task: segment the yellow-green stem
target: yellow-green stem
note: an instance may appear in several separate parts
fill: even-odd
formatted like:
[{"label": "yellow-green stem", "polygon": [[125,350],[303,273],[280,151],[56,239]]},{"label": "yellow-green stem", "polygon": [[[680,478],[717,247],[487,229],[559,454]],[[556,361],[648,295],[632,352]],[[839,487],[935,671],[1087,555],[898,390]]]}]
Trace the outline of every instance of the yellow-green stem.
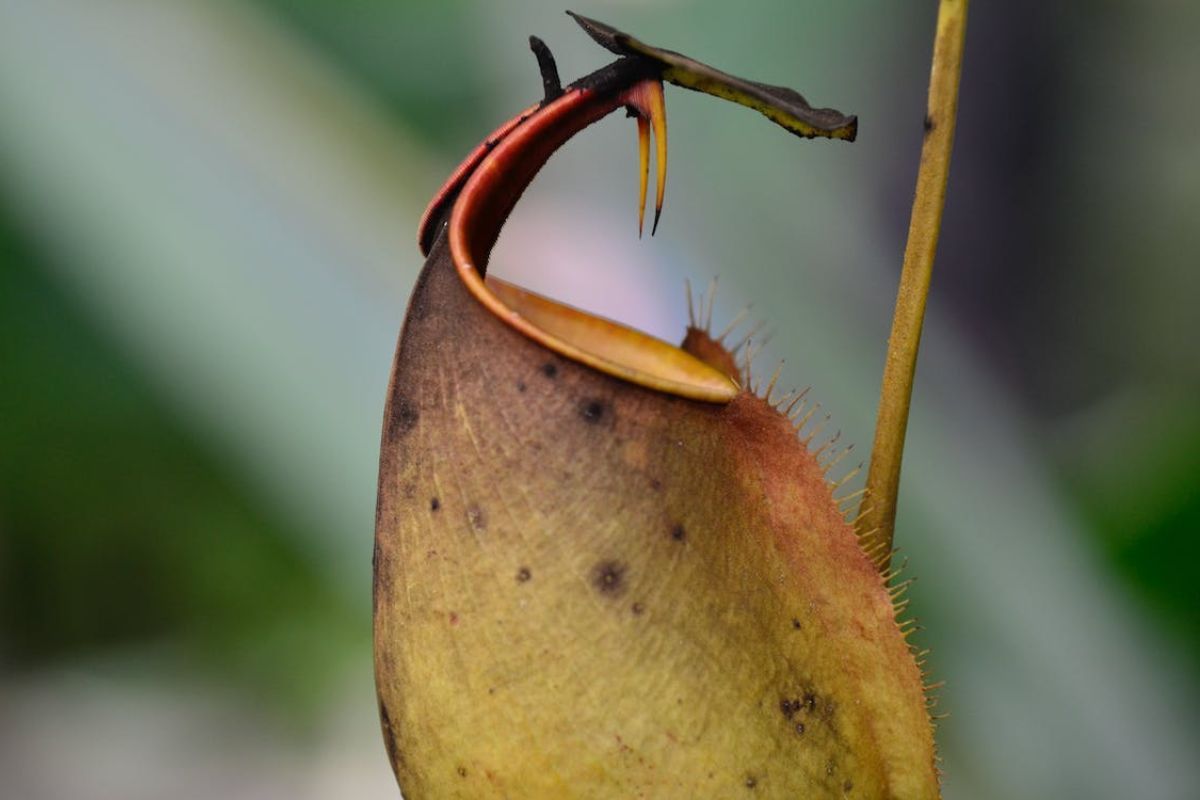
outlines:
[{"label": "yellow-green stem", "polygon": [[875,554],[881,570],[887,570],[891,559],[899,480],[917,355],[944,204],[954,134],[968,0],[940,0],[925,123],[925,134],[892,328],[888,346],[874,441],[858,530],[867,551]]}]

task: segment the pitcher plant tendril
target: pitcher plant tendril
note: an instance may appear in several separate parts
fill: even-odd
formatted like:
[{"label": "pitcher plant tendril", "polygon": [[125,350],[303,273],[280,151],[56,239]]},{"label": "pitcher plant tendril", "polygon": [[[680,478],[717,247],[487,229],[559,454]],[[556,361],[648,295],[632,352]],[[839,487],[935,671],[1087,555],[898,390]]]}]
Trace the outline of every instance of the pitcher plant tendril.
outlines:
[{"label": "pitcher plant tendril", "polygon": [[892,553],[900,473],[917,358],[944,205],[953,144],[965,34],[968,0],[942,0],[939,7],[921,157],[892,328],[889,338],[873,447],[858,527],[865,549],[875,557],[882,571],[889,569]]}]

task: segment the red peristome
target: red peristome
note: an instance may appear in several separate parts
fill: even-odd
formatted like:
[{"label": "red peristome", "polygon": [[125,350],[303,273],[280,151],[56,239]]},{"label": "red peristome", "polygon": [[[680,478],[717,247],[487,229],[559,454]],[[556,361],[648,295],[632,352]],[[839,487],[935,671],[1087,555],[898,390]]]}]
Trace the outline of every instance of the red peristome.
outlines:
[{"label": "red peristome", "polygon": [[418,244],[422,255],[427,256],[437,235],[433,227],[446,208],[447,204],[452,203],[469,177],[488,154],[519,125],[524,122],[541,107],[541,102],[529,107],[497,128],[488,136],[463,160],[433,197],[422,216],[418,228]]},{"label": "red peristome", "polygon": [[455,263],[461,270],[466,263],[482,273],[486,268],[486,258],[499,233],[500,228],[523,192],[552,154],[575,134],[617,109],[627,106],[640,106],[644,94],[642,83],[661,84],[655,79],[643,79],[617,91],[606,91],[587,86],[575,86],[553,101],[529,112],[507,126],[502,140],[490,145],[485,141],[486,152],[477,158],[478,148],[459,170],[463,175],[447,184],[463,182],[450,221],[450,244]]}]

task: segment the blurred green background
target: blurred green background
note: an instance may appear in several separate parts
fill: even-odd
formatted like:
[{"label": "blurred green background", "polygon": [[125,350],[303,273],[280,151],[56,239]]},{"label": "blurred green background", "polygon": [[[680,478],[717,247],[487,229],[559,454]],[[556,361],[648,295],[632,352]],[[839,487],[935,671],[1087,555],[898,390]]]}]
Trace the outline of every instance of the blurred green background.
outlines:
[{"label": "blurred green background", "polygon": [[[420,259],[413,240],[418,213],[460,157],[492,128],[541,94],[526,35],[542,35],[569,81],[609,60],[553,3],[326,0],[0,0],[0,794],[9,799],[397,797],[375,721],[370,652],[369,575],[378,433],[390,356]],[[910,432],[897,539],[919,581],[912,595],[949,717],[939,729],[947,798],[1200,798],[1200,589],[1200,358],[1200,270],[1200,106],[1191,99],[1200,80],[1200,5],[1180,2],[1056,3],[973,3],[955,161]],[[636,240],[634,125],[614,117],[581,135],[549,164],[508,225],[494,261],[499,274],[675,340],[686,321],[682,284],[719,278],[717,325],[749,303],[774,333],[758,364],[767,374],[784,358],[784,383],[812,387],[847,439],[868,445],[920,140],[935,3],[604,1],[574,8],[747,77],[796,86],[815,102],[860,114],[858,143],[800,142],[748,112],[668,87],[672,169],[659,236]]]}]

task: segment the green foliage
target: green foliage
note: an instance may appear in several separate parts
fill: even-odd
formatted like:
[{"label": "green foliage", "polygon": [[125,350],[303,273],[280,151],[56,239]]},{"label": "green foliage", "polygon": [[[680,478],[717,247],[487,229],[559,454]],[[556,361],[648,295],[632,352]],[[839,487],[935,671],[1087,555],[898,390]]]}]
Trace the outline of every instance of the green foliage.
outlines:
[{"label": "green foliage", "polygon": [[162,646],[179,649],[187,662],[216,680],[232,680],[291,710],[303,709],[354,642],[364,646],[369,636],[366,617],[352,613],[295,548],[296,538],[156,395],[152,387],[81,315],[10,223],[0,229],[0,352],[6,389],[0,396],[0,633],[9,667],[27,669],[108,649]]}]

